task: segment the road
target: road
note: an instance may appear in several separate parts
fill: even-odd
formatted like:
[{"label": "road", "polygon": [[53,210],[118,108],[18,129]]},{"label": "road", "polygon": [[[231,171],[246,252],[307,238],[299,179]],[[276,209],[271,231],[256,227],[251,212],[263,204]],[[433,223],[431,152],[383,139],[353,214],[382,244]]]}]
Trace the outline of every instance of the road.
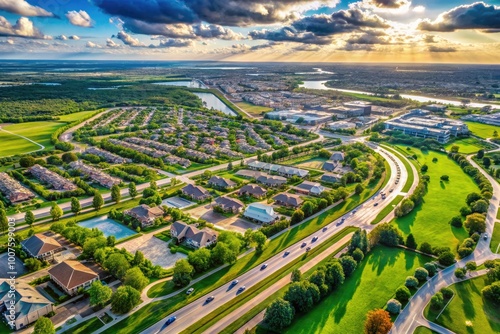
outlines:
[{"label": "road", "polygon": [[467,159],[474,167],[478,168],[481,172],[490,182],[493,188],[493,194],[487,214],[486,221],[487,225],[486,232],[489,236],[487,240],[480,238],[474,252],[469,256],[459,261],[454,265],[447,268],[441,271],[427,282],[422,288],[420,288],[400,314],[394,323],[391,334],[412,334],[418,326],[426,326],[440,333],[449,333],[451,332],[429,321],[423,316],[423,312],[433,295],[442,288],[461,281],[455,277],[454,272],[458,267],[464,267],[466,262],[475,260],[478,265],[489,259],[496,259],[500,258],[500,254],[495,254],[489,249],[490,240],[493,230],[499,206],[500,196],[500,186],[494,179],[472,160],[472,156],[468,156]]},{"label": "road", "polygon": [[[392,171],[390,180],[382,191],[388,192],[385,200],[381,201],[380,195],[375,195],[373,199],[368,200],[354,209],[356,213],[348,213],[329,224],[326,230],[321,230],[314,234],[320,238],[316,242],[312,242],[310,235],[284,250],[291,253],[285,257],[282,251],[266,261],[267,268],[263,269],[259,266],[252,269],[237,278],[239,281],[238,286],[245,285],[247,289],[257,284],[269,276],[303,255],[306,248],[301,248],[301,244],[305,242],[307,246],[313,248],[318,246],[337,233],[346,226],[355,226],[370,230],[375,226],[370,224],[380,211],[383,209],[384,205],[373,205],[376,203],[389,203],[399,194],[407,179],[408,175],[398,157],[393,156],[395,160],[390,159],[391,153],[378,147],[377,150],[387,160]],[[167,319],[172,316],[176,316],[177,320],[161,332],[164,333],[178,333],[184,330],[201,319],[207,316],[216,309],[230,303],[237,295],[237,290],[229,282],[224,285],[171,314],[141,333],[147,334],[158,333]],[[401,166],[401,174],[400,181],[396,186],[396,165]],[[206,299],[211,296],[215,297],[213,301],[207,303]],[[343,217],[345,220],[343,224],[340,222]],[[389,193],[389,189],[395,190]]]}]

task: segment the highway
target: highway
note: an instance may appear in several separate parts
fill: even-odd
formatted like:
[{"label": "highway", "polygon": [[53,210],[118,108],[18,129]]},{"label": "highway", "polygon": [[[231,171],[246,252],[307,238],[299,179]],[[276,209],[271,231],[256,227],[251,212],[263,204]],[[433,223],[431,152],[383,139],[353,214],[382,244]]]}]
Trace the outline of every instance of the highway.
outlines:
[{"label": "highway", "polygon": [[[248,289],[257,284],[273,273],[287,265],[304,254],[305,249],[300,246],[305,242],[307,246],[313,248],[318,246],[337,233],[346,226],[355,226],[370,230],[375,226],[370,224],[384,207],[384,203],[390,203],[401,191],[408,177],[401,161],[389,152],[380,148],[376,150],[387,160],[392,171],[390,180],[382,191],[388,194],[384,201],[378,193],[371,199],[360,205],[353,210],[329,224],[326,229],[320,230],[316,233],[301,240],[266,261],[267,266],[264,270],[260,265],[238,277],[239,283],[233,287],[229,282],[171,314],[141,333],[148,334],[159,333],[166,320],[172,316],[176,316],[176,321],[171,324],[161,331],[161,333],[179,333],[220,307],[222,307],[237,297],[238,287],[244,285]],[[397,176],[397,164],[401,167],[400,183],[395,184]],[[215,297],[210,303],[206,301],[209,296]],[[317,242],[312,242],[313,235],[318,237]],[[286,251],[290,252],[287,256],[283,256]],[[342,218],[346,220],[341,224]],[[375,202],[380,204],[375,206]],[[394,191],[389,192],[390,188]]]}]

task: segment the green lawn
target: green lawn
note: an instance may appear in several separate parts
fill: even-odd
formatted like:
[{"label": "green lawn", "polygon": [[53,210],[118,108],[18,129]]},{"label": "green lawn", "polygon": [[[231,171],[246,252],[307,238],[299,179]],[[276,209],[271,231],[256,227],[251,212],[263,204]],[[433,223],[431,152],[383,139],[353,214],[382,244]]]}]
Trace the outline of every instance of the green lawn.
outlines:
[{"label": "green lawn", "polygon": [[480,149],[484,149],[485,147],[481,141],[473,137],[469,137],[471,138],[464,138],[456,140],[445,145],[445,150],[450,151],[452,146],[459,146],[459,152],[462,153],[467,154],[474,153],[480,150]]},{"label": "green lawn", "polygon": [[494,125],[490,125],[474,122],[465,122],[467,125],[469,129],[473,134],[478,136],[482,138],[489,138],[493,137],[493,133],[496,129],[498,132],[498,127],[492,126]]},{"label": "green lawn", "polygon": [[388,215],[399,203],[404,197],[403,195],[397,195],[383,210],[379,213],[371,224],[376,224],[378,223]]},{"label": "green lawn", "polygon": [[89,110],[91,111],[86,111],[78,112],[70,114],[58,116],[60,121],[70,123],[77,121],[78,121],[97,112],[97,110]]},{"label": "green lawn", "polygon": [[268,112],[273,110],[273,108],[269,108],[269,107],[255,105],[247,102],[238,102],[234,104],[236,105],[247,112],[248,113],[253,116],[262,116],[261,113],[264,112]]},{"label": "green lawn", "polygon": [[[16,134],[24,136],[46,147],[46,149],[51,149],[54,147],[50,141],[52,133],[57,129],[65,125],[65,123],[45,121],[42,122],[32,122],[26,123],[12,124],[2,127],[6,130]],[[25,142],[29,143],[30,146],[35,145],[26,141]],[[24,151],[26,152],[30,150]]]},{"label": "green lawn", "polygon": [[39,146],[32,143],[25,139],[0,130],[0,157],[4,157],[9,156],[31,152],[40,149]]},{"label": "green lawn", "polygon": [[[427,304],[424,314],[428,319],[457,333],[474,333],[479,334],[500,333],[500,314],[497,306],[488,301],[483,299],[481,293],[482,288],[488,284],[486,275],[454,284],[450,288],[455,292],[455,296],[436,321],[435,319],[436,315]],[[471,327],[466,325],[467,320],[471,322]]]},{"label": "green lawn", "polygon": [[2,321],[0,321],[0,334],[7,334],[12,333],[12,330]]},{"label": "green lawn", "polygon": [[437,334],[437,332],[433,331],[432,330],[428,328],[423,326],[420,326],[416,328],[413,334]]},{"label": "green lawn", "polygon": [[[424,198],[424,203],[413,209],[411,213],[406,216],[395,219],[395,223],[402,231],[406,235],[412,232],[418,244],[427,241],[433,246],[445,246],[450,247],[454,252],[459,243],[469,235],[464,228],[456,228],[449,225],[450,219],[454,216],[459,215],[459,209],[465,205],[465,197],[472,192],[479,190],[471,178],[465,174],[457,164],[445,154],[432,151],[423,152],[418,149],[413,148],[407,154],[416,154],[419,162],[422,166],[425,162],[429,168],[426,174],[430,176],[430,182],[428,185],[428,191]],[[451,179],[447,182],[440,181],[440,176],[446,174]],[[433,157],[438,159],[437,163],[432,162]]]},{"label": "green lawn", "polygon": [[100,328],[104,326],[103,322],[96,317],[95,317],[81,323],[78,325],[61,333],[62,334],[81,334],[92,333]]},{"label": "green lawn", "polygon": [[[495,223],[494,229],[492,234],[490,244],[490,249],[493,251],[491,252],[496,252],[500,253],[500,223]],[[498,252],[497,250],[498,248]]]},{"label": "green lawn", "polygon": [[368,311],[377,308],[383,308],[399,286],[404,284],[405,278],[413,273],[416,268],[421,266],[430,259],[422,255],[397,248],[388,248],[380,246],[372,250],[352,276],[345,281],[344,285],[319,303],[309,313],[296,317],[291,326],[284,331],[284,333],[296,334],[317,333],[328,333],[357,334],[362,333],[365,316]]}]

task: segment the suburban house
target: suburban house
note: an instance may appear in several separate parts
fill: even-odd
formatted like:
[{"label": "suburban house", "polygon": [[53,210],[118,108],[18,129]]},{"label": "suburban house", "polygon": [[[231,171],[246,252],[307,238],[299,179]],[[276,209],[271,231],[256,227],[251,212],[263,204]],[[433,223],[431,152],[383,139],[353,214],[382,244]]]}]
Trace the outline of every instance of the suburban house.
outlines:
[{"label": "suburban house", "polygon": [[215,206],[220,208],[225,212],[239,213],[244,207],[244,205],[240,200],[228,197],[224,197],[222,196],[215,199]]},{"label": "suburban house", "polygon": [[293,167],[285,166],[280,166],[278,169],[278,174],[288,177],[297,176],[302,178],[306,177],[309,173],[309,171]]},{"label": "suburban house", "polygon": [[95,182],[106,188],[110,189],[113,185],[117,185],[121,183],[121,179],[111,176],[105,173],[98,169],[93,167],[86,164],[81,161],[74,161],[69,164],[71,168],[80,171],[82,174],[87,176]]},{"label": "suburban house", "polygon": [[272,197],[276,204],[277,204],[289,207],[299,207],[303,202],[299,195],[292,194],[286,193],[282,193]]},{"label": "suburban house", "polygon": [[330,160],[337,163],[343,161],[344,161],[344,153],[339,151],[334,151],[331,156],[329,160]]},{"label": "suburban house", "polygon": [[158,218],[162,218],[165,213],[163,209],[159,206],[151,207],[147,204],[143,204],[128,210],[124,210],[124,214],[130,216],[134,218],[140,222],[142,228],[153,225],[154,221]]},{"label": "suburban house", "polygon": [[[25,283],[15,281],[15,290],[11,290],[11,281],[7,280],[0,280],[0,311],[4,316],[4,320],[11,325],[11,330],[18,330],[29,325],[37,320],[41,317],[53,312],[53,304],[43,296],[33,287]],[[13,315],[6,309],[15,302]],[[9,316],[12,315],[13,319]]]},{"label": "suburban house", "polygon": [[336,167],[337,165],[338,164],[330,160],[327,161],[325,161],[322,167],[322,169],[328,172],[332,172]]},{"label": "suburban house", "polygon": [[250,169],[261,171],[274,172],[287,177],[298,176],[302,178],[307,176],[309,173],[309,171],[293,167],[285,166],[274,164],[266,163],[258,161],[253,161],[247,164]]},{"label": "suburban house", "polygon": [[246,209],[243,214],[244,217],[254,222],[265,224],[271,224],[278,220],[279,216],[275,213],[273,207],[271,206],[258,203],[251,203]]},{"label": "suburban house", "polygon": [[249,184],[244,186],[239,190],[239,196],[244,196],[246,195],[251,196],[255,198],[261,198],[265,196],[267,192],[267,190],[257,185],[253,184]]},{"label": "suburban house", "polygon": [[286,178],[280,176],[268,175],[260,175],[256,180],[257,182],[270,187],[279,187],[285,184],[286,184],[287,180]]},{"label": "suburban house", "polygon": [[44,183],[48,184],[52,186],[54,190],[63,191],[72,191],[77,189],[77,186],[69,180],[50,170],[37,164],[34,165],[27,170],[36,178]]},{"label": "suburban house", "polygon": [[218,233],[214,231],[207,228],[200,230],[194,225],[189,225],[181,221],[177,221],[172,224],[170,228],[171,236],[177,238],[178,242],[184,242],[188,245],[195,248],[201,248],[209,246],[217,242]]},{"label": "suburban house", "polygon": [[237,184],[231,180],[217,176],[212,176],[208,182],[208,185],[212,186],[214,188],[221,189],[225,190],[234,188]]},{"label": "suburban house", "polygon": [[340,176],[339,176],[335,174],[330,173],[326,173],[321,176],[320,180],[324,182],[333,183],[337,182],[340,180]]},{"label": "suburban house", "polygon": [[5,172],[0,172],[0,190],[11,203],[15,203],[20,202],[27,201],[35,197],[35,194],[23,186],[16,180],[12,178]]},{"label": "suburban house", "polygon": [[328,188],[324,187],[319,183],[315,182],[305,181],[295,187],[296,191],[301,193],[303,194],[319,196],[324,191],[328,190]]},{"label": "suburban house", "polygon": [[99,280],[99,275],[91,269],[78,261],[74,260],[69,260],[62,262],[48,270],[51,279],[63,289],[68,295],[75,295],[80,287],[85,288],[89,287],[93,282]]},{"label": "suburban house", "polygon": [[53,259],[54,252],[62,249],[62,247],[58,241],[51,237],[46,236],[42,234],[36,234],[22,241],[21,242],[21,246],[24,251],[30,256],[42,260],[48,260]]},{"label": "suburban house", "polygon": [[208,199],[211,198],[211,194],[205,189],[203,187],[194,185],[192,184],[188,184],[188,185],[182,188],[181,191],[184,195],[194,200],[199,201],[203,201]]}]

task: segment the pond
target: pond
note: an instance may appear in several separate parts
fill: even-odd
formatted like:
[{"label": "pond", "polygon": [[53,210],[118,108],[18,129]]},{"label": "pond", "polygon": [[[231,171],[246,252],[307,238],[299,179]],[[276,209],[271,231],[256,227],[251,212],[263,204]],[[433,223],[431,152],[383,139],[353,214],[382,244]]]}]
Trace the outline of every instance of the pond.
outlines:
[{"label": "pond", "polygon": [[231,109],[221,100],[215,95],[211,93],[199,93],[195,92],[194,94],[198,96],[203,102],[204,106],[205,106],[209,109],[213,108],[214,109],[222,112],[225,114],[232,116],[236,116],[237,114]]},{"label": "pond", "polygon": [[96,228],[102,231],[105,237],[112,235],[114,235],[117,240],[123,239],[136,234],[136,232],[121,224],[111,219],[106,216],[96,218],[92,219],[81,222],[77,225],[87,228]]},{"label": "pond", "polygon": [[194,80],[190,81],[174,81],[158,82],[153,84],[159,85],[172,86],[176,86],[192,88],[198,88],[205,89],[207,88],[201,81],[197,80]]}]

